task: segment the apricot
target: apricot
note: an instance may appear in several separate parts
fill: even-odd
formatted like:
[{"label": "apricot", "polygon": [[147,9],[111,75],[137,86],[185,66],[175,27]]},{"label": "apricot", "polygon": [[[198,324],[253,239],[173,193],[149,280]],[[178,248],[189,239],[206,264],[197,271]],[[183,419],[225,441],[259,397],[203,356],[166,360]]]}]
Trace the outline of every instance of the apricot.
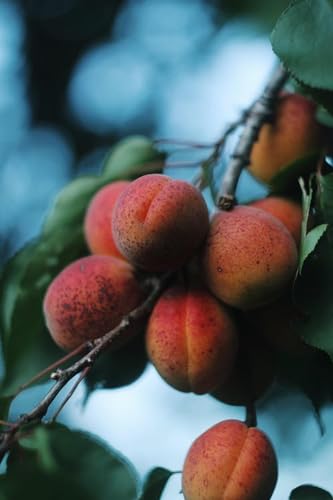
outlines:
[{"label": "apricot", "polygon": [[228,376],[232,368],[236,356],[238,344],[238,337],[235,324],[228,311],[207,291],[203,287],[178,285],[170,288],[160,297],[153,310],[149,320],[146,335],[146,345],[149,358],[161,376],[168,384],[181,391],[201,394],[209,392]]},{"label": "apricot", "polygon": [[163,271],[176,269],[192,256],[202,243],[208,230],[209,223],[207,206],[200,192],[187,182],[172,179],[164,175],[158,174],[148,174],[137,179],[128,186],[119,197],[114,209],[112,222],[114,239],[120,251],[132,264],[148,271]]},{"label": "apricot", "polygon": [[120,194],[130,183],[129,181],[118,181],[109,184],[100,189],[95,195],[90,202],[87,209],[84,221],[84,232],[86,241],[89,249],[93,254],[110,255],[117,257],[123,258],[114,242],[111,224],[113,208]]},{"label": "apricot", "polygon": [[282,294],[286,287],[290,282],[297,268],[297,252],[295,242],[290,233],[280,221],[263,210],[247,206],[238,206],[228,212],[222,211],[215,214],[212,219],[209,233],[203,252],[203,274],[209,289],[222,301],[234,307],[244,310],[253,309],[273,301]]},{"label": "apricot", "polygon": [[238,354],[232,370],[226,380],[213,391],[212,396],[217,399],[229,405],[244,406],[261,398],[272,384],[275,376],[274,361],[272,353],[260,337],[250,332],[244,332],[244,335],[240,335],[240,346]]},{"label": "apricot", "polygon": [[302,206],[293,200],[275,196],[269,196],[269,197],[253,201],[248,205],[253,207],[260,208],[277,218],[286,226],[294,238],[297,246],[299,246],[301,235],[301,229],[303,217]]},{"label": "apricot", "polygon": [[269,500],[274,490],[277,480],[278,467],[275,452],[267,436],[260,430],[236,420],[227,420],[214,425],[195,440],[187,454],[183,468],[182,481],[183,494],[186,500]]},{"label": "apricot", "polygon": [[72,350],[84,342],[101,336],[116,326],[122,318],[139,304],[143,297],[143,293],[133,273],[133,268],[126,262],[111,256],[99,256],[95,255],[79,259],[67,266],[50,284],[45,295],[43,306],[46,323],[51,335],[56,343],[65,350]]},{"label": "apricot", "polygon": [[322,143],[322,128],[315,119],[316,107],[315,103],[298,94],[284,93],[279,97],[272,123],[268,123],[264,124],[260,131],[258,139],[254,145],[251,153],[249,171],[259,180],[268,184],[271,180],[280,170],[298,160],[318,151]]}]

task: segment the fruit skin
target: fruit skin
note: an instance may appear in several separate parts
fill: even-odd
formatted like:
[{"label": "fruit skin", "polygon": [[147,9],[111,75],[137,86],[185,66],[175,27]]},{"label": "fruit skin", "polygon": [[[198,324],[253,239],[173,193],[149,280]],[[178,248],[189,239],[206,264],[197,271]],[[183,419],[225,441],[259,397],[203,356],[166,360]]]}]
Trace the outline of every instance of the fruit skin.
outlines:
[{"label": "fruit skin", "polygon": [[192,256],[202,243],[208,231],[209,223],[207,206],[200,192],[187,182],[172,179],[164,175],[156,174],[148,174],[137,179],[130,184],[120,196],[114,209],[112,222],[114,239],[120,251],[132,264],[148,271],[160,271],[173,270],[181,266],[188,258]]},{"label": "fruit skin", "polygon": [[92,199],[87,209],[84,221],[84,232],[86,241],[91,254],[111,255],[120,258],[124,258],[115,244],[113,239],[111,223],[113,208],[119,196],[130,183],[129,181],[119,181],[108,184],[99,190]]},{"label": "fruit skin", "polygon": [[[244,406],[261,398],[272,384],[275,376],[274,356],[265,344],[260,336],[255,335],[253,331],[245,331],[240,337],[240,348],[232,370],[226,380],[213,391],[212,396],[222,402],[231,405]],[[247,324],[247,330],[249,329]]]},{"label": "fruit skin", "polygon": [[111,256],[88,256],[75,261],[66,267],[50,284],[44,297],[43,308],[47,326],[55,342],[65,350],[72,350],[84,342],[101,336],[116,326],[121,321],[122,317],[133,309],[142,301],[143,293],[133,274],[133,269],[128,263]]},{"label": "fruit skin", "polygon": [[201,394],[209,392],[228,376],[232,368],[236,356],[238,345],[238,337],[235,325],[228,311],[207,291],[203,287],[197,286],[186,287],[181,285],[170,287],[160,298],[153,309],[149,321],[146,334],[146,345],[149,358],[159,373],[165,381],[175,388],[181,391]]},{"label": "fruit skin", "polygon": [[294,240],[288,230],[279,220],[262,210],[257,208],[246,206],[238,206],[227,212],[222,210],[213,216],[207,240],[203,250],[203,275],[209,289],[221,300],[229,305],[244,310],[253,309],[271,302],[281,295],[291,280],[297,268],[297,250]]},{"label": "fruit skin", "polygon": [[298,94],[285,93],[279,97],[276,108],[276,113],[273,119],[273,123],[268,123],[264,124],[260,131],[258,139],[254,145],[251,153],[249,170],[254,177],[265,183],[269,183],[274,176],[282,169],[295,161],[319,150],[322,143],[322,129],[315,118],[316,106],[313,102]]},{"label": "fruit skin", "polygon": [[197,438],[192,445],[186,457],[183,469],[182,484],[183,493],[186,500],[269,500],[276,485],[278,469],[276,456],[273,448],[267,436],[259,429],[247,426],[243,423],[236,420],[226,420],[215,425]]},{"label": "fruit skin", "polygon": [[253,201],[248,205],[253,207],[260,208],[277,218],[282,222],[294,237],[297,247],[299,246],[301,237],[301,228],[303,217],[302,207],[296,202],[292,200],[276,196],[269,196],[269,197]]}]

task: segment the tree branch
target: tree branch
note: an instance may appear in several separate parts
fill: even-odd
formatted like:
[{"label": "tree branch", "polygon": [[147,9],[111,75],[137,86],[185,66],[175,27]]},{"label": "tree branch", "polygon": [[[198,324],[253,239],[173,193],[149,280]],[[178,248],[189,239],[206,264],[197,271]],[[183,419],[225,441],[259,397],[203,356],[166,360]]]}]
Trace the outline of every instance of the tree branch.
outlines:
[{"label": "tree branch", "polygon": [[[101,353],[111,348],[122,336],[126,335],[127,340],[136,334],[129,331],[131,326],[136,322],[143,319],[149,315],[156,301],[170,280],[172,273],[167,273],[160,277],[153,277],[149,279],[149,283],[151,291],[145,300],[135,309],[122,319],[119,325],[101,337],[82,345],[89,350],[85,355],[66,369],[58,369],[51,374],[50,378],[56,381],[40,402],[28,413],[24,414],[15,422],[11,422],[7,423],[8,429],[1,432],[2,436],[0,443],[0,463],[14,442],[18,433],[22,427],[29,423],[41,421],[46,414],[51,404],[61,391],[74,376],[81,372],[86,374],[88,370],[95,362]],[[65,402],[69,399],[70,398],[65,398]]]},{"label": "tree branch", "polygon": [[289,76],[288,72],[280,65],[275,71],[260,97],[255,102],[250,109],[245,120],[244,128],[223,178],[221,189],[217,201],[217,205],[220,209],[227,210],[231,209],[235,202],[235,192],[239,177],[243,168],[248,165],[252,148],[254,143],[257,139],[260,129],[264,122],[271,116],[272,110],[275,100]]}]

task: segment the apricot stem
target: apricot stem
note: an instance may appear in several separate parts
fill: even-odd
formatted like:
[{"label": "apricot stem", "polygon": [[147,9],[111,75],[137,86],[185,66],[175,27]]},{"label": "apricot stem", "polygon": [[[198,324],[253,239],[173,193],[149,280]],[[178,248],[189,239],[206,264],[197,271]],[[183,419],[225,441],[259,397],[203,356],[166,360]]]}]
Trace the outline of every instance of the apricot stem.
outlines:
[{"label": "apricot stem", "polygon": [[121,336],[129,338],[136,334],[129,328],[132,324],[148,316],[157,300],[167,285],[173,273],[168,272],[159,277],[153,276],[148,279],[151,290],[146,299],[137,307],[124,317],[120,323],[114,328],[101,337],[95,339],[90,343],[91,347],[85,355],[66,369],[58,369],[56,373],[55,382],[40,402],[28,413],[22,415],[11,425],[10,429],[0,433],[0,463],[15,441],[18,433],[22,427],[29,423],[42,421],[50,406],[60,392],[74,376],[92,366],[101,354],[101,353],[111,348],[115,341]]},{"label": "apricot stem", "polygon": [[248,165],[252,147],[257,139],[261,126],[268,120],[271,115],[275,100],[290,75],[283,67],[279,65],[273,74],[260,97],[254,103],[250,108],[244,122],[244,128],[237,145],[232,155],[223,178],[221,188],[217,200],[217,207],[223,210],[230,210],[235,203],[235,192],[242,169]]}]

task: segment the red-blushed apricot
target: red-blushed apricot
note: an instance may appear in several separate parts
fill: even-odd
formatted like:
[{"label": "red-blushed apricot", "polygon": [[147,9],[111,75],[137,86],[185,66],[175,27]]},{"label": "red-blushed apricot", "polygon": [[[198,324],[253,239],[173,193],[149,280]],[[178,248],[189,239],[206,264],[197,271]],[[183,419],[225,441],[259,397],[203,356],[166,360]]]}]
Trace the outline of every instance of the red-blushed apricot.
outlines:
[{"label": "red-blushed apricot", "polygon": [[260,208],[279,219],[288,229],[294,238],[297,246],[299,246],[301,235],[301,229],[303,217],[302,206],[293,200],[275,196],[269,196],[269,197],[253,201],[248,205],[253,207]]},{"label": "red-blushed apricot", "polygon": [[119,197],[114,209],[112,223],[114,239],[120,251],[132,264],[148,271],[163,271],[176,269],[192,256],[203,242],[208,230],[209,223],[207,206],[200,192],[189,183],[172,179],[162,174],[148,174],[137,179],[130,184]]},{"label": "red-blushed apricot", "polygon": [[303,158],[315,152],[319,151],[323,141],[322,136],[322,128],[316,120],[315,116],[316,110],[316,104],[304,97],[298,94],[284,93],[279,97],[276,108],[276,112],[272,123],[264,124],[260,131],[258,139],[254,145],[251,153],[249,171],[260,181],[267,183],[282,169],[299,159]]},{"label": "red-blushed apricot", "polygon": [[110,255],[117,257],[123,258],[114,242],[111,224],[113,208],[120,194],[130,183],[129,181],[119,181],[109,184],[100,189],[91,200],[86,212],[84,223],[84,232],[86,241],[89,249],[93,254]]},{"label": "red-blushed apricot", "polygon": [[200,394],[209,392],[228,376],[232,368],[236,356],[238,345],[238,337],[235,325],[228,311],[207,291],[203,287],[195,286],[185,287],[180,285],[171,287],[160,297],[153,310],[149,320],[146,335],[146,345],[149,358],[163,379],[172,386],[181,391],[187,392],[191,391]]},{"label": "red-blushed apricot", "polygon": [[44,298],[43,307],[47,326],[55,342],[62,348],[66,350],[72,350],[84,342],[101,336],[116,326],[121,321],[122,317],[138,306],[143,298],[143,293],[133,274],[133,268],[126,262],[111,256],[99,256],[95,255],[82,258],[68,265],[51,283]]},{"label": "red-blushed apricot", "polygon": [[198,437],[192,445],[186,457],[183,469],[182,480],[183,493],[186,500],[269,500],[274,490],[277,480],[278,469],[276,456],[272,445],[267,437],[261,430],[251,427],[237,420],[226,420],[215,425]]},{"label": "red-blushed apricot", "polygon": [[294,239],[284,225],[276,218],[261,209],[247,206],[238,206],[227,212],[222,210],[213,216],[208,237],[204,246],[203,257],[203,275],[209,289],[221,300],[229,305],[244,310],[253,309],[273,301],[282,294],[286,287],[290,282],[297,268],[297,251]]},{"label": "red-blushed apricot", "polygon": [[275,375],[274,357],[271,351],[259,336],[250,331],[250,332],[245,331],[240,337],[240,346],[238,354],[232,370],[228,378],[212,392],[212,396],[217,399],[227,404],[239,406],[244,406],[261,398],[273,383]]}]

